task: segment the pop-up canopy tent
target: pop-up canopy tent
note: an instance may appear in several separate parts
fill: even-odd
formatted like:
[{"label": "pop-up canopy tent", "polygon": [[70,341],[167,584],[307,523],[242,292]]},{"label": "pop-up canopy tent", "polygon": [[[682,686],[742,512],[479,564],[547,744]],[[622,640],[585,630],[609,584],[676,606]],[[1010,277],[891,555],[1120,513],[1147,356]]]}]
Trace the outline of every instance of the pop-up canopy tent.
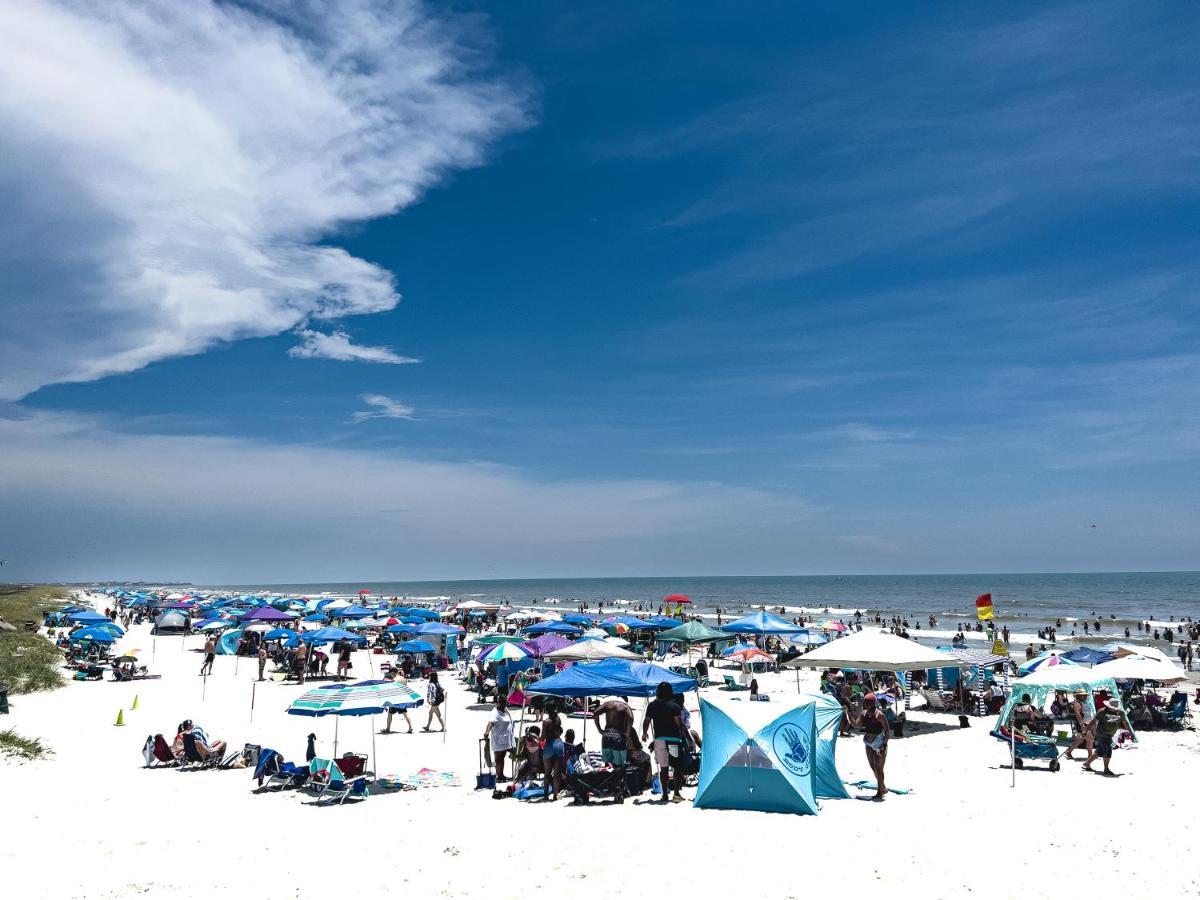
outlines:
[{"label": "pop-up canopy tent", "polygon": [[662,632],[656,636],[656,640],[661,643],[685,642],[689,644],[727,641],[732,640],[730,635],[722,631],[710,627],[701,622],[693,620],[678,626]]},{"label": "pop-up canopy tent", "polygon": [[529,685],[527,693],[576,698],[598,696],[653,697],[659,683],[666,681],[676,694],[696,690],[697,684],[695,680],[661,667],[645,663],[633,663],[620,659],[607,659],[593,663],[576,665]]},{"label": "pop-up canopy tent", "polygon": [[701,700],[704,746],[697,790],[694,801],[695,807],[809,814],[817,814],[819,807],[815,793],[814,772],[818,765],[816,707],[811,701],[792,705],[746,702],[735,707],[733,703],[719,707],[707,700]]},{"label": "pop-up canopy tent", "polygon": [[1009,721],[1014,706],[1021,701],[1025,695],[1029,695],[1033,706],[1038,709],[1044,709],[1048,696],[1057,691],[1072,692],[1079,690],[1087,693],[1094,706],[1094,692],[1101,689],[1120,704],[1120,694],[1113,677],[1102,672],[1100,667],[1090,668],[1083,666],[1045,666],[1012,683],[1012,691],[999,716],[998,723],[1005,724]]},{"label": "pop-up canopy tent", "polygon": [[972,665],[950,654],[889,633],[871,630],[865,630],[830,642],[784,664],[789,667],[832,668],[900,672],[953,667],[964,667]]},{"label": "pop-up canopy tent", "polygon": [[796,624],[780,617],[763,611],[758,611],[723,625],[721,630],[731,634],[766,634],[782,635],[794,633],[801,629]]}]

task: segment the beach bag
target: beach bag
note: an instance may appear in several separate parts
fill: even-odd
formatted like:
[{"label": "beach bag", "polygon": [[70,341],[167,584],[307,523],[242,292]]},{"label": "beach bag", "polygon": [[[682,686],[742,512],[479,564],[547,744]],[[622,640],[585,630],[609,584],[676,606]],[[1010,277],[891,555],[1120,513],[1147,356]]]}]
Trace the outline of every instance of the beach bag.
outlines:
[{"label": "beach bag", "polygon": [[488,738],[481,738],[479,742],[479,771],[476,778],[476,790],[496,790],[496,776],[491,767],[491,760],[488,754]]},{"label": "beach bag", "polygon": [[246,767],[252,767],[257,768],[259,758],[261,751],[260,745],[246,743],[242,752],[242,759]]}]

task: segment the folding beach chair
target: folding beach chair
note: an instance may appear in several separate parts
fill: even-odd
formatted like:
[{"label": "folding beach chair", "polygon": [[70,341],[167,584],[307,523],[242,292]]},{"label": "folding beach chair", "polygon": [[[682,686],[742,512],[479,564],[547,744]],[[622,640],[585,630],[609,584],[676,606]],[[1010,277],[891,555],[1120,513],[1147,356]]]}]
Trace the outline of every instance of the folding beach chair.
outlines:
[{"label": "folding beach chair", "polygon": [[214,756],[204,757],[199,751],[195,736],[189,732],[184,734],[183,738],[185,762],[180,766],[180,770],[195,770],[213,768],[217,767],[222,761],[219,757]]},{"label": "folding beach chair", "polygon": [[179,761],[175,759],[170,747],[162,734],[157,734],[147,738],[143,753],[147,768],[158,767],[174,767],[179,765]]},{"label": "folding beach chair", "polygon": [[334,760],[315,758],[309,765],[309,784],[317,798],[318,805],[328,802],[342,803],[346,798],[365,799],[369,796],[368,786],[371,779],[365,775],[351,778],[344,775]]},{"label": "folding beach chair", "polygon": [[739,685],[731,675],[724,675],[724,686],[720,688],[720,690],[731,691],[740,691],[749,690],[748,685]]},{"label": "folding beach chair", "polygon": [[268,791],[300,787],[308,780],[309,766],[299,766],[293,763],[284,761],[279,753],[269,748],[262,748],[252,777],[256,779],[261,790]]}]

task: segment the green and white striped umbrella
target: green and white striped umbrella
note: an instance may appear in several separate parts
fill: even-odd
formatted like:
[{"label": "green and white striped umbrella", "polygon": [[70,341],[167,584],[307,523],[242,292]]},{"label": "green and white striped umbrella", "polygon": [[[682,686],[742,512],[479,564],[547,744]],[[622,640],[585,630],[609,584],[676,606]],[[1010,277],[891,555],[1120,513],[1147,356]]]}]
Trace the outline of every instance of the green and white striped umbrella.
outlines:
[{"label": "green and white striped umbrella", "polygon": [[479,661],[485,663],[496,663],[506,660],[518,660],[527,658],[530,654],[520,644],[512,643],[502,643],[480,655]]},{"label": "green and white striped umbrella", "polygon": [[389,709],[405,709],[421,705],[425,701],[421,695],[405,684],[383,680],[372,680],[348,684],[336,684],[319,687],[302,695],[294,701],[287,710],[288,714],[310,716],[364,716],[384,713]]}]

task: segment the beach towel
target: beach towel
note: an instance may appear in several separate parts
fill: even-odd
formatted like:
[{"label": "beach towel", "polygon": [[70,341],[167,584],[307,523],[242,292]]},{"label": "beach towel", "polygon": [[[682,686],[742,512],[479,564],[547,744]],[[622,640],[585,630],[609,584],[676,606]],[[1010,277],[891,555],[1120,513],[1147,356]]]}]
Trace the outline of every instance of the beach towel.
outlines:
[{"label": "beach towel", "polygon": [[428,768],[423,768],[415,772],[400,777],[388,776],[404,785],[414,788],[452,787],[461,786],[461,781],[457,775],[450,771],[445,771]]},{"label": "beach towel", "polygon": [[526,785],[515,790],[513,796],[519,800],[531,800],[544,798],[544,786],[538,782],[529,782]]}]

